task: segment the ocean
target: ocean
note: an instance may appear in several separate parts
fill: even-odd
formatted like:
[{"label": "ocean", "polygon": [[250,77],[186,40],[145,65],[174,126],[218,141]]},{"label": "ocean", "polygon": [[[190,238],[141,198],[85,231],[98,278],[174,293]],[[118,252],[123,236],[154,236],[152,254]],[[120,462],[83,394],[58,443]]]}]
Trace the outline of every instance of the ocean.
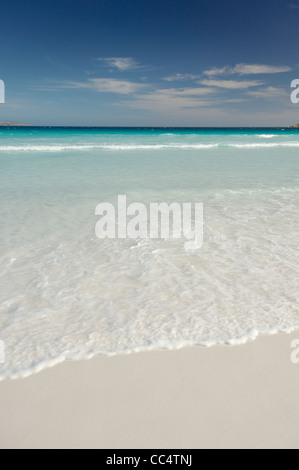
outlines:
[{"label": "ocean", "polygon": [[[0,341],[5,349],[5,360],[0,366],[0,379],[27,376],[66,359],[86,359],[96,355],[115,355],[161,348],[174,349],[192,345],[241,344],[262,334],[291,331],[299,327],[298,293],[299,289],[299,265],[298,261],[299,221],[299,129],[97,128],[0,128]],[[125,195],[130,203],[202,203],[204,208],[203,244],[198,250],[185,250],[185,239],[98,239],[95,233],[97,205],[105,201],[116,206],[118,195]]]}]

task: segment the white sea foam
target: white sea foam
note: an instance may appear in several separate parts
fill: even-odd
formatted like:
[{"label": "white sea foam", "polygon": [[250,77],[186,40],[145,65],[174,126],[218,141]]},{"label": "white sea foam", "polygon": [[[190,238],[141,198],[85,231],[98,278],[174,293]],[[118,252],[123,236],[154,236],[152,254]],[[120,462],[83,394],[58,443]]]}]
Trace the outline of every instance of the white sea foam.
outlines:
[{"label": "white sea foam", "polygon": [[239,143],[229,144],[228,147],[243,149],[255,149],[259,148],[263,149],[270,148],[295,148],[299,147],[299,142],[292,142],[276,143],[272,142],[274,143],[245,143],[237,144]]},{"label": "white sea foam", "polygon": [[299,142],[292,142],[254,143],[243,143],[201,144],[197,143],[191,144],[176,143],[162,144],[124,144],[120,145],[116,144],[110,144],[70,145],[59,144],[55,145],[0,145],[0,152],[50,152],[73,151],[103,150],[120,151],[152,150],[174,149],[183,150],[205,150],[217,148],[259,149],[258,148],[264,149],[271,148],[295,148],[299,147]]},{"label": "white sea foam", "polygon": [[106,144],[98,145],[100,144],[88,145],[33,145],[17,146],[19,145],[0,146],[0,151],[15,152],[23,151],[32,152],[56,152],[70,150],[97,150],[95,149],[104,150],[150,150],[173,149],[206,149],[218,147],[218,144],[150,144],[146,145],[142,144],[138,145],[134,144],[125,144],[121,145],[113,144]]},{"label": "white sea foam", "polygon": [[29,152],[57,152],[67,150],[91,150],[95,148],[102,148],[102,146],[88,145],[66,145],[60,144],[62,145],[4,145],[0,146],[0,151],[13,152],[18,152],[22,151]]},{"label": "white sea foam", "polygon": [[274,134],[258,134],[257,137],[262,138],[270,139],[273,138],[278,136]]},{"label": "white sea foam", "polygon": [[[83,225],[75,230],[65,230],[75,235],[67,239],[55,219],[60,213],[62,218],[66,208],[61,208],[47,214],[48,224],[53,231],[38,238],[36,228],[34,244],[24,242],[10,250],[0,258],[1,275],[0,314],[2,321],[1,335],[6,345],[7,363],[0,368],[0,378],[26,376],[67,359],[89,358],[97,354],[114,355],[162,348],[175,349],[190,345],[241,344],[262,334],[272,334],[279,331],[289,332],[299,327],[298,292],[299,265],[296,261],[298,242],[298,191],[247,190],[217,192],[206,206],[205,240],[202,249],[192,253],[185,252],[183,241],[143,240],[100,240],[84,235]],[[32,231],[37,221],[28,214],[23,214]],[[70,220],[75,220],[77,209],[67,214]]]}]

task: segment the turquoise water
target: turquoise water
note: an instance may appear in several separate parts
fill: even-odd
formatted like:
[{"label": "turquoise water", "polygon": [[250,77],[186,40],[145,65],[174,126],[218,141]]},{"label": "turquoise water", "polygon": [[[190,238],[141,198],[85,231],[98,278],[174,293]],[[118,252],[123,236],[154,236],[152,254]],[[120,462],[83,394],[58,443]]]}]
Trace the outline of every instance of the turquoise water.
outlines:
[{"label": "turquoise water", "polygon": [[[0,366],[0,378],[27,375],[66,358],[87,358],[97,354],[111,355],[158,348],[175,348],[197,344],[241,343],[262,333],[291,330],[299,326],[298,297],[298,233],[299,131],[286,129],[74,129],[11,128],[0,130],[0,278],[0,340],[5,341],[6,363]],[[117,195],[127,195],[128,201],[148,204],[152,202],[204,203],[204,242],[201,250],[185,251],[184,240],[98,240],[95,235],[95,207],[102,202],[117,203]]]}]

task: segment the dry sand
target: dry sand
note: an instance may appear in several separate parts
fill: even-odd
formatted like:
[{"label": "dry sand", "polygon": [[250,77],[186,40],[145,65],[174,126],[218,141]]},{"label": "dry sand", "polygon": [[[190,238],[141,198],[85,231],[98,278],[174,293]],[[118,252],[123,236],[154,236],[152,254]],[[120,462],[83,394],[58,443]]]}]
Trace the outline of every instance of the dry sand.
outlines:
[{"label": "dry sand", "polygon": [[25,379],[0,382],[0,448],[134,448],[299,448],[299,366],[291,363],[291,341],[299,337],[299,332],[290,335],[278,335],[260,338],[243,346],[223,346],[208,348],[191,348],[178,351],[158,351],[111,358],[107,357],[98,357],[88,361],[67,362]]}]

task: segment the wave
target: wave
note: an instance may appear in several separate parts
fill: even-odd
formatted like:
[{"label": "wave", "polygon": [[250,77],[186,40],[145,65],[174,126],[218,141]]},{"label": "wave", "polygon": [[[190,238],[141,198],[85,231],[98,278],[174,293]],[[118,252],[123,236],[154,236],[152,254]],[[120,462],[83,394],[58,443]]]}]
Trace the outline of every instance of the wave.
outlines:
[{"label": "wave", "polygon": [[299,147],[299,142],[294,142],[276,143],[248,143],[206,144],[143,144],[139,145],[133,144],[124,145],[110,144],[105,144],[99,145],[95,144],[81,145],[24,145],[4,145],[0,146],[0,152],[56,152],[76,150],[80,151],[93,150],[101,150],[122,151],[130,150],[128,151],[139,150],[157,150],[168,149],[195,150],[219,148],[236,148],[240,149],[261,148],[277,148],[282,147],[295,148]]},{"label": "wave", "polygon": [[102,145],[40,145],[28,146],[30,145],[22,146],[0,146],[0,151],[23,151],[56,152],[70,150],[129,150],[149,150],[172,149],[202,149],[215,148],[220,146],[217,144],[154,144],[134,145],[136,144],[128,145],[104,144]]},{"label": "wave", "polygon": [[278,136],[274,134],[273,134],[260,134],[262,135],[257,135],[257,137],[262,138],[266,138],[268,139],[273,138]]},{"label": "wave", "polygon": [[[98,244],[84,236],[61,239],[60,224],[53,219],[51,234],[44,237],[33,236],[40,239],[29,249],[25,246],[8,252],[0,263],[2,273],[0,297],[0,315],[2,319],[1,338],[6,343],[7,351],[14,351],[13,360],[0,368],[0,379],[27,376],[68,359],[87,359],[96,355],[110,356],[164,348],[171,350],[193,345],[210,346],[218,344],[242,344],[262,334],[289,332],[299,328],[298,293],[298,266],[295,262],[298,242],[296,194],[280,193],[270,188],[269,193],[226,190],[209,202],[209,222],[205,227],[205,242],[200,252],[185,252],[183,241],[177,240],[169,243],[159,240],[107,240]],[[26,223],[34,228],[38,222],[33,212]],[[64,214],[63,206],[54,214]],[[223,212],[223,199],[229,210]],[[9,238],[6,233],[1,232],[3,239]]]},{"label": "wave", "polygon": [[24,145],[26,146],[18,145],[8,145],[6,146],[0,146],[0,151],[9,151],[7,152],[13,151],[11,152],[18,151],[30,151],[35,152],[33,151],[46,152],[55,152],[67,150],[90,150],[96,148],[96,146],[92,145]]},{"label": "wave", "polygon": [[291,148],[295,148],[299,147],[299,142],[288,142],[284,143],[260,143],[240,144],[230,144],[226,146],[228,147],[241,148],[247,149],[245,148],[272,148],[276,147],[279,148],[286,147]]},{"label": "wave", "polygon": [[45,370],[67,361],[86,361],[101,356],[108,357],[125,356],[142,352],[149,352],[163,349],[170,351],[174,351],[192,347],[198,347],[209,348],[215,346],[238,346],[243,345],[251,341],[255,341],[260,336],[272,336],[278,334],[290,334],[299,330],[299,325],[295,325],[290,327],[280,328],[263,328],[259,330],[254,328],[248,329],[246,333],[238,337],[229,340],[218,338],[214,338],[207,341],[186,341],[166,342],[154,344],[142,347],[138,347],[113,353],[93,350],[87,353],[79,353],[77,352],[71,353],[67,351],[53,358],[38,361],[30,367],[22,368],[0,375],[0,382],[9,379],[13,380],[26,378],[39,373]]}]

